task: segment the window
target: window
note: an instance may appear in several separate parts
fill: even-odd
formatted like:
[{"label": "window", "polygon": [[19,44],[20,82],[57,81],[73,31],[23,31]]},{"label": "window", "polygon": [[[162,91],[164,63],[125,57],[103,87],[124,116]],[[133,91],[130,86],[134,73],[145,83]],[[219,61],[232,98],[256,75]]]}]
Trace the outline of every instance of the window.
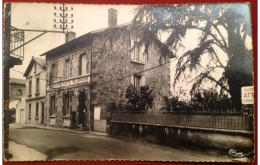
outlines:
[{"label": "window", "polygon": [[34,63],[34,73],[36,73],[36,63]]},{"label": "window", "polygon": [[32,81],[30,79],[29,84],[29,95],[33,94],[32,93]]},{"label": "window", "polygon": [[31,104],[29,104],[29,113],[28,118],[31,118]]},{"label": "window", "polygon": [[81,56],[80,54],[79,65],[79,75],[84,75],[89,74],[90,70],[90,60],[88,55],[84,54],[82,54]]},{"label": "window", "polygon": [[40,79],[38,78],[36,78],[36,93],[37,95],[40,91],[39,89],[40,87]]},{"label": "window", "polygon": [[56,65],[54,64],[52,64],[50,74],[50,82],[51,84],[54,80],[55,82],[55,77],[57,77]]},{"label": "window", "polygon": [[69,94],[65,94],[63,97],[63,116],[69,115],[70,113],[70,99],[71,101]]},{"label": "window", "polygon": [[68,60],[65,60],[64,71],[64,78],[66,79],[71,77],[71,72],[72,72],[71,68],[72,70],[70,63],[70,59],[66,59]]},{"label": "window", "polygon": [[22,96],[23,94],[23,90],[21,89],[17,89],[17,96]]},{"label": "window", "polygon": [[39,116],[39,103],[36,103],[36,114],[35,118],[38,118]]},{"label": "window", "polygon": [[55,96],[51,96],[50,99],[50,115],[54,115],[55,113],[55,107],[56,109],[55,104]]},{"label": "window", "polygon": [[138,42],[138,38],[134,36],[132,37],[131,38],[131,47],[130,45],[131,49],[131,60],[139,62],[144,62],[144,57],[143,53],[144,51],[144,46]]},{"label": "window", "polygon": [[138,75],[134,75],[134,87],[138,89],[140,88],[141,80],[141,76]]},{"label": "window", "polygon": [[81,56],[80,54],[80,59],[79,64],[80,62],[79,67],[79,75],[85,75],[87,72],[87,68],[86,70],[87,65],[86,67],[87,63],[86,65],[87,58],[86,54],[82,54]]},{"label": "window", "polygon": [[133,75],[135,76],[131,76],[131,83],[135,88],[139,89],[140,87],[145,85],[145,77],[140,75]]}]

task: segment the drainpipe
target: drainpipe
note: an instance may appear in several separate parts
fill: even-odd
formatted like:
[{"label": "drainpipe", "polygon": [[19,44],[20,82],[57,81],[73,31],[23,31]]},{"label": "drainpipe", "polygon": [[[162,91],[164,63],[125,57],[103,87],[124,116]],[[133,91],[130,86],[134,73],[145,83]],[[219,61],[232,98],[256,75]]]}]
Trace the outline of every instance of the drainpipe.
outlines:
[{"label": "drainpipe", "polygon": [[92,103],[92,96],[91,98],[92,91],[91,93],[92,87],[92,61],[93,49],[93,45],[91,45],[91,49],[90,60],[90,81],[89,90],[90,96],[89,94],[90,99],[89,114],[88,116],[89,120],[89,130],[92,131],[93,131],[93,122],[92,118],[93,114],[92,108],[93,110]]}]

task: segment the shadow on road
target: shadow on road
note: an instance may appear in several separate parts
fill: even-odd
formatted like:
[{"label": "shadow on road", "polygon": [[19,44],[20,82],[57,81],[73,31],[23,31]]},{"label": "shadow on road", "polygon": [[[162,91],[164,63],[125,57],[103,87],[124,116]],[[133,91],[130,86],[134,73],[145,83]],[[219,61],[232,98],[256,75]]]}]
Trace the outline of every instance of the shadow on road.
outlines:
[{"label": "shadow on road", "polygon": [[47,156],[47,160],[51,160],[52,158],[57,156],[60,155],[71,153],[79,151],[80,150],[74,147],[60,147],[58,148],[54,148],[46,151],[45,153]]}]

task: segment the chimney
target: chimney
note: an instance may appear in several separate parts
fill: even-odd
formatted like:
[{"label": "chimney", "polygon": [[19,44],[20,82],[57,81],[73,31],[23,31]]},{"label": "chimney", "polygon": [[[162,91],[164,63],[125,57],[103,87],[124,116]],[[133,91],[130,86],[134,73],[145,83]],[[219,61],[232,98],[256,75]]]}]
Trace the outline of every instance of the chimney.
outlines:
[{"label": "chimney", "polygon": [[108,8],[108,25],[109,29],[111,27],[117,26],[117,10],[113,9],[114,8],[110,8],[109,10]]},{"label": "chimney", "polygon": [[70,32],[66,32],[65,37],[65,43],[66,43],[76,38],[76,33],[71,31]]}]

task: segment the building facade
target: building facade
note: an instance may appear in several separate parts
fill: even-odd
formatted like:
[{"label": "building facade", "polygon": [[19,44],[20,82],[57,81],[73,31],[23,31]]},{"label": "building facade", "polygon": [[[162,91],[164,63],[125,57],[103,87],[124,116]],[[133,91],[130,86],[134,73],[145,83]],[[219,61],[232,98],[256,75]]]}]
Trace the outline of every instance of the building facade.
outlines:
[{"label": "building facade", "polygon": [[[25,113],[26,117],[26,123],[29,124],[44,124],[45,101],[46,91],[46,68],[45,59],[40,58],[36,57],[32,57],[32,58],[25,72],[24,77],[26,77],[26,86],[27,90],[26,95],[26,109]],[[24,116],[24,113],[20,115]]]},{"label": "building facade", "polygon": [[[137,88],[148,84],[152,90],[155,97],[153,110],[158,110],[162,107],[161,102],[162,96],[170,96],[170,64],[168,63],[153,70],[148,69],[159,65],[160,58],[159,49],[153,42],[148,51],[148,54],[144,53],[144,46],[141,45],[136,47],[133,45],[137,44],[136,35],[133,35],[130,29],[131,24],[123,25],[117,25],[117,11],[113,9],[109,9],[108,14],[108,28],[88,33],[80,37],[74,39],[75,33],[67,32],[66,39],[66,43],[43,54],[46,56],[47,76],[51,82],[47,87],[46,99],[47,113],[45,120],[46,124],[55,126],[66,127],[75,127],[79,125],[86,125],[87,130],[106,132],[107,122],[106,118],[109,116],[109,112],[114,105],[121,105],[126,104],[125,94],[128,86],[132,84]],[[110,38],[109,35],[114,32],[117,37]]]}]

